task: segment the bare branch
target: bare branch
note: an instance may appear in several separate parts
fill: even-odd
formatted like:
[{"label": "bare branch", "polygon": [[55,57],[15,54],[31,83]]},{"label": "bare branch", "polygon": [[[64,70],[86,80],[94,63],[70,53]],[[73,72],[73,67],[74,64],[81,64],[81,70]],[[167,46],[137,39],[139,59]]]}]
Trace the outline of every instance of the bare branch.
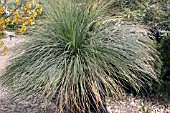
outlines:
[{"label": "bare branch", "polygon": [[4,2],[2,6],[2,7],[7,5],[8,0],[4,0]]},{"label": "bare branch", "polygon": [[6,19],[12,15],[16,10],[17,12],[17,8],[18,10],[22,5],[24,1],[20,1],[22,2],[18,5],[16,7],[9,15],[4,18]]}]

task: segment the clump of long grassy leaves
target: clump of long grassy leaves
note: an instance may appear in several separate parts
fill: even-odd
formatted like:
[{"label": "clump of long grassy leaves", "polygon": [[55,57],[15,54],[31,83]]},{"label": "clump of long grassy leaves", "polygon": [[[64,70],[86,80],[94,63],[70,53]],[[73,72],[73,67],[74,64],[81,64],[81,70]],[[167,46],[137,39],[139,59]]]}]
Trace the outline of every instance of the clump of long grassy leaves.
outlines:
[{"label": "clump of long grassy leaves", "polygon": [[153,47],[149,38],[140,38],[137,36],[132,35],[128,37],[123,37],[124,35],[119,36],[119,30],[115,30],[114,24],[107,24],[103,25],[99,24],[104,16],[103,15],[108,3],[100,1],[90,1],[82,0],[81,2],[77,0],[49,0],[44,3],[44,10],[48,20],[35,36],[36,40],[30,41],[24,53],[15,59],[0,79],[6,84],[9,85],[12,90],[12,96],[14,100],[27,100],[32,96],[36,96],[37,102],[39,103],[43,103],[47,106],[53,101],[56,105],[60,112],[71,112],[76,113],[91,112],[92,108],[96,113],[106,111],[105,106],[104,97],[109,95],[120,96],[123,91],[125,82],[138,91],[140,88],[146,86],[143,84],[150,84],[150,81],[158,79],[153,65],[157,64],[154,58],[155,50]]}]

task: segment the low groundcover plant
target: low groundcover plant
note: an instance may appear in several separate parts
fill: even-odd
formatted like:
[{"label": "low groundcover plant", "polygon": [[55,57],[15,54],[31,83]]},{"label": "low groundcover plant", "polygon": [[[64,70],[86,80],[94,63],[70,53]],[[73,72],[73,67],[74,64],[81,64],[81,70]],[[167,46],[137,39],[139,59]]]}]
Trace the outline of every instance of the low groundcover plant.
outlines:
[{"label": "low groundcover plant", "polygon": [[[44,103],[47,107],[52,101],[57,105],[57,109],[61,112],[71,112],[75,113],[92,112],[92,109],[96,112],[103,112],[106,110],[105,106],[104,97],[109,95],[120,96],[123,91],[124,83],[127,83],[135,89],[138,90],[146,84],[150,84],[150,81],[157,80],[157,72],[154,71],[154,65],[158,64],[154,55],[156,52],[151,43],[152,42],[148,37],[140,38],[137,36],[133,37],[122,37],[124,36],[117,37],[120,29],[115,30],[114,25],[110,23],[102,25],[100,21],[102,20],[104,12],[108,4],[101,1],[90,1],[82,0],[81,2],[77,0],[49,0],[44,3],[44,12],[46,15],[48,20],[35,36],[36,40],[30,41],[24,53],[13,61],[1,78],[4,83],[5,84],[9,85],[13,92],[12,96],[14,100],[27,100],[30,96],[35,95],[38,103]],[[151,60],[147,60],[148,56]]]}]

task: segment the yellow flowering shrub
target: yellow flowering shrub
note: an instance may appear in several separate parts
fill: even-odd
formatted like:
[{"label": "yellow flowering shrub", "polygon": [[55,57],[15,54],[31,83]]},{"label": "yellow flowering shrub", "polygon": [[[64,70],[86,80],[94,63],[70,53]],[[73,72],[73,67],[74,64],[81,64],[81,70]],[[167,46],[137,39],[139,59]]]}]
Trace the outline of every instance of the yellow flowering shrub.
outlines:
[{"label": "yellow flowering shrub", "polygon": [[[5,12],[5,11],[4,7],[0,6],[0,37],[1,39],[4,35],[5,34],[4,31],[5,30],[10,27],[13,26],[15,26],[11,28],[18,34],[24,34],[26,31],[28,26],[34,25],[35,24],[35,20],[37,16],[41,15],[43,11],[42,8],[41,8],[39,3],[35,3],[35,1],[33,0],[28,1],[23,3],[21,3],[21,0],[16,0],[16,5],[14,6],[20,6],[16,9],[9,9],[10,13],[10,15],[6,15]],[[8,48],[8,47],[4,45],[4,42],[0,40],[0,49],[3,49],[1,50],[6,56],[6,52],[5,52]]]},{"label": "yellow flowering shrub", "polygon": [[[11,12],[11,13],[10,17],[7,18],[3,15],[5,14],[4,9],[1,5],[0,8],[0,34],[1,36],[5,33],[2,32],[8,27],[8,25],[18,26],[17,27],[13,29],[19,28],[17,33],[20,34],[24,34],[26,31],[26,27],[35,24],[35,20],[37,16],[41,15],[43,10],[42,9],[38,3],[36,3],[36,5],[34,0],[29,1],[31,2],[28,1],[24,3],[23,3],[15,12],[13,8],[10,12]],[[16,0],[16,5],[19,5],[21,2],[21,0]],[[23,29],[23,25],[24,26],[24,30],[20,30]],[[20,31],[25,31],[21,33]]]},{"label": "yellow flowering shrub", "polygon": [[1,40],[0,41],[0,49],[2,49],[1,51],[5,56],[6,54],[6,50],[9,48],[3,44],[5,43]]},{"label": "yellow flowering shrub", "polygon": [[21,34],[25,33],[26,29],[27,29],[25,25],[23,25],[18,31],[19,34]]}]

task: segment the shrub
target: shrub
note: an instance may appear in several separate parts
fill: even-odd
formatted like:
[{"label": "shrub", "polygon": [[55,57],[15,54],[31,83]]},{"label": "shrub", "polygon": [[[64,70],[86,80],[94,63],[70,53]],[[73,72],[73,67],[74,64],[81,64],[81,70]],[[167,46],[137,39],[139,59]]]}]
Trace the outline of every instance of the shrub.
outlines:
[{"label": "shrub", "polygon": [[[4,34],[4,32],[3,31],[7,29],[10,30],[16,30],[17,28],[17,33],[20,34],[24,34],[26,31],[26,26],[30,26],[34,24],[37,17],[42,14],[42,9],[38,3],[36,3],[35,5],[34,0],[30,1],[32,2],[26,1],[16,0],[16,3],[12,4],[14,5],[9,5],[12,6],[10,7],[15,6],[15,8],[7,9],[8,5],[7,1],[5,0],[3,1],[5,2],[1,5],[0,3],[0,34],[1,38]],[[11,0],[9,3],[12,2]]]},{"label": "shrub", "polygon": [[165,36],[161,39],[160,46],[160,50],[162,57],[162,59],[164,63],[164,70],[162,74],[165,75],[167,75],[162,78],[165,80],[170,80],[170,78],[168,72],[170,72],[170,59],[169,61],[170,57],[170,36]]},{"label": "shrub", "polygon": [[97,112],[102,112],[106,110],[105,108],[104,97],[107,95],[120,96],[124,87],[125,82],[138,91],[146,85],[150,84],[150,81],[157,80],[157,72],[155,72],[153,67],[157,64],[157,58],[156,51],[152,44],[152,40],[138,33],[131,33],[135,31],[130,31],[128,26],[121,27],[116,27],[113,23],[101,24],[104,17],[103,15],[108,4],[104,2],[87,1],[69,0],[50,0],[45,3],[44,9],[48,20],[35,36],[36,40],[31,41],[27,46],[25,53],[24,53],[13,61],[12,66],[11,64],[1,78],[4,84],[9,85],[13,92],[13,99],[18,100],[26,100],[35,95],[38,103],[45,103],[46,107],[52,102],[56,104],[58,109],[62,112],[68,112],[68,110],[75,113],[86,112],[91,112],[92,108]]},{"label": "shrub", "polygon": [[142,22],[146,24],[148,24],[154,26],[163,21],[169,21],[170,19],[170,11],[168,3],[169,4],[170,4],[170,0],[161,0],[163,1],[157,0],[142,0],[144,1],[138,0],[115,0],[115,1],[112,6],[111,9],[110,13],[115,16],[118,17],[120,17],[127,21],[135,21]]},{"label": "shrub", "polygon": [[6,51],[8,48],[5,44],[4,46],[4,41],[0,40],[0,49],[2,49],[1,52],[5,55],[6,55]]},{"label": "shrub", "polygon": [[156,92],[158,96],[162,96],[164,100],[169,100],[170,92],[170,86],[169,88],[170,84],[170,30],[169,23],[163,23],[162,27],[163,28],[158,30],[160,42],[158,42],[158,49],[161,54],[161,59],[163,63],[162,72],[160,77],[161,83],[160,85],[155,84],[154,91],[156,91]]},{"label": "shrub", "polygon": [[[15,6],[15,8],[7,9],[7,8],[12,1],[11,2],[10,0],[8,4],[7,2],[9,1],[6,0],[4,0],[4,1],[3,5],[0,1],[0,40],[2,37],[3,39],[5,34],[4,30],[17,30],[15,31],[19,34],[24,34],[26,32],[27,28],[27,26],[30,26],[34,24],[35,22],[35,18],[42,14],[42,9],[38,3],[34,4],[34,0],[31,1],[33,2],[25,1],[16,0],[14,4],[10,5],[11,7],[14,6]],[[8,48],[1,39],[0,41],[0,49],[3,49],[0,52],[1,54],[1,52],[5,55],[6,55],[6,51]]]}]

